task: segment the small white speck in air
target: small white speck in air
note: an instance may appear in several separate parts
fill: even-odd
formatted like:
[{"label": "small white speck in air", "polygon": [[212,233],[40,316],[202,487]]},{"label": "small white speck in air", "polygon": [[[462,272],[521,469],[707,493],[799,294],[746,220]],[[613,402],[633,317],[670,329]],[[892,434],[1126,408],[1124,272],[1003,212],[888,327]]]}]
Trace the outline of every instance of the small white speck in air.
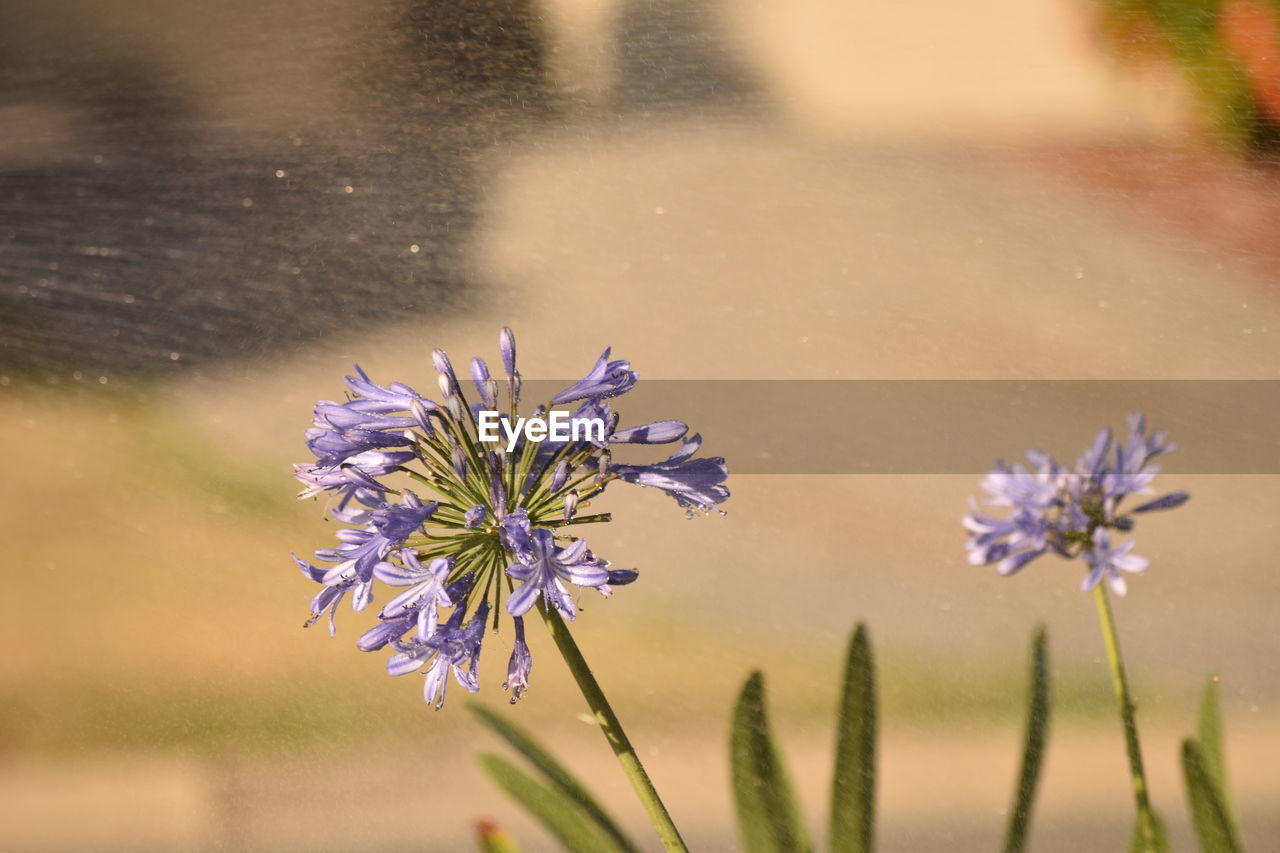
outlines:
[{"label": "small white speck in air", "polygon": [[664,214],[665,212],[664,208],[662,207],[659,207],[655,208],[655,214],[660,215]]},{"label": "small white speck in air", "polygon": [[108,378],[105,376],[99,376],[98,379],[99,384],[103,384],[104,385],[108,383]]},{"label": "small white speck in air", "polygon": [[82,372],[77,370],[78,371],[74,371],[72,375],[74,380],[79,381],[83,379],[83,375]]},{"label": "small white speck in air", "polygon": [[241,205],[246,208],[250,208],[253,206],[254,202],[252,198],[246,197],[241,200]]},{"label": "small white speck in air", "polygon": [[175,351],[169,353],[169,359],[173,361],[177,361],[181,358],[181,354]]},{"label": "small white speck in air", "polygon": [[281,169],[277,169],[274,174],[278,178],[282,178],[286,177],[286,171]]},{"label": "small white speck in air", "polygon": [[354,192],[354,186],[348,185],[344,187],[344,193],[350,194]]},{"label": "small white speck in air", "polygon": [[409,247],[409,251],[416,254],[416,253],[420,252],[421,247],[417,244],[411,244]]},{"label": "small white speck in air", "polygon": [[10,385],[11,380],[9,376],[5,375],[0,375],[0,386],[6,386]]},{"label": "small white speck in air", "polygon": [[97,154],[93,156],[93,162],[96,164],[101,164],[104,162],[104,158],[102,154]]},{"label": "small white speck in air", "polygon": [[136,301],[136,297],[130,294],[125,294],[123,297],[123,301],[127,304],[132,304]]}]

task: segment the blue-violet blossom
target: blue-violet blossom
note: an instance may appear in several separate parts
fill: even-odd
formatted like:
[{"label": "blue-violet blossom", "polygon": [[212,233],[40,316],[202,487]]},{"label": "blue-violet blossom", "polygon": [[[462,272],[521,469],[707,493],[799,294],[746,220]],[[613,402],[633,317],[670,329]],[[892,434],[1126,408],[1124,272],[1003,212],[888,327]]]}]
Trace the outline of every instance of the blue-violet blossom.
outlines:
[{"label": "blue-violet blossom", "polygon": [[[611,360],[608,348],[585,377],[532,411],[535,417],[545,416],[553,405],[576,404],[573,418],[600,418],[607,426],[603,440],[531,441],[521,435],[510,453],[505,442],[482,443],[476,426],[480,410],[499,411],[502,418],[517,419],[522,387],[513,332],[503,328],[499,341],[504,380],[496,379],[482,359],[470,361],[473,403],[444,351],[432,351],[440,395],[434,400],[402,382],[379,386],[359,367],[346,380],[347,400],[318,402],[305,440],[316,461],[294,467],[302,499],[328,494],[330,516],[346,526],[336,531],[338,545],[315,551],[315,563],[294,557],[305,577],[321,586],[312,601],[308,626],[326,616],[333,634],[335,611],[350,592],[353,610],[365,610],[373,600],[375,582],[393,589],[375,624],[356,641],[360,651],[394,650],[386,668],[393,675],[422,672],[427,703],[440,707],[450,673],[469,692],[477,692],[480,651],[488,621],[496,632],[503,610],[513,617],[515,637],[505,683],[514,704],[526,691],[533,658],[525,638],[524,616],[536,607],[554,608],[567,620],[577,617],[574,587],[591,588],[605,595],[639,577],[633,569],[614,569],[566,528],[610,520],[610,513],[581,514],[614,480],[655,487],[669,494],[687,513],[711,511],[729,497],[724,459],[695,456],[702,440],[680,421],[668,420],[622,428],[610,401],[628,392],[639,379],[626,360]],[[683,440],[680,450],[666,460],[644,465],[613,463],[612,446],[666,444]],[[1098,571],[1127,568],[1133,559],[1117,548]]]},{"label": "blue-violet blossom", "polygon": [[967,549],[969,562],[974,565],[994,564],[1001,575],[1011,575],[1048,552],[1070,559],[1080,557],[1089,568],[1081,587],[1090,591],[1105,579],[1116,594],[1125,595],[1126,584],[1120,572],[1141,572],[1147,568],[1148,560],[1132,554],[1133,539],[1113,545],[1112,534],[1131,532],[1138,514],[1178,507],[1189,499],[1187,492],[1172,492],[1125,510],[1121,504],[1132,496],[1152,494],[1151,484],[1160,469],[1151,460],[1176,449],[1162,430],[1147,434],[1144,416],[1130,416],[1127,439],[1115,442],[1110,429],[1104,428],[1071,469],[1061,465],[1048,454],[1035,450],[1027,451],[1028,466],[1001,462],[982,480],[986,507],[1008,510],[1001,518],[988,514],[971,498],[971,511],[962,521],[969,534]]}]

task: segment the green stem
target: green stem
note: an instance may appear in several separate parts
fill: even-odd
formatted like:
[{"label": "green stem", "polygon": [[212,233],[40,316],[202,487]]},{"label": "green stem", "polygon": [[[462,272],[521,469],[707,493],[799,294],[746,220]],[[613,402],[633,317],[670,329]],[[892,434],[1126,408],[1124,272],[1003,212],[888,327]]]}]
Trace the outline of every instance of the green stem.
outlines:
[{"label": "green stem", "polygon": [[1121,712],[1134,795],[1145,849],[1153,851],[1158,849],[1156,821],[1150,803],[1137,729],[1134,704],[1132,700],[1121,654],[1113,612],[1104,585],[1100,583],[1093,589],[1108,660],[1111,670],[1113,689]]},{"label": "green stem", "polygon": [[561,616],[555,608],[538,606],[546,625],[618,760],[646,811],[665,849],[671,853],[687,853],[687,848],[622,727]]}]

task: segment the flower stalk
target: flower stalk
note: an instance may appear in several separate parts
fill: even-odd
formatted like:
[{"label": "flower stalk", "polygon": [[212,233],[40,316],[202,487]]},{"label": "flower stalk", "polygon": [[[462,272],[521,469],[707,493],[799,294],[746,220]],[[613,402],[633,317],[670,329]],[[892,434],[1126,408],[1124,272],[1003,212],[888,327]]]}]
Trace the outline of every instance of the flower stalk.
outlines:
[{"label": "flower stalk", "polygon": [[1113,690],[1119,706],[1124,732],[1133,790],[1138,816],[1142,850],[1153,853],[1159,849],[1158,832],[1155,816],[1150,804],[1148,783],[1145,774],[1135,715],[1135,706],[1132,700],[1119,643],[1115,621],[1107,592],[1101,584],[1093,590],[1109,666],[1111,671]]},{"label": "flower stalk", "polygon": [[542,606],[539,610],[558,649],[570,670],[604,735],[647,813],[665,850],[671,853],[687,853],[687,848],[683,840],[623,728],[558,610]]}]

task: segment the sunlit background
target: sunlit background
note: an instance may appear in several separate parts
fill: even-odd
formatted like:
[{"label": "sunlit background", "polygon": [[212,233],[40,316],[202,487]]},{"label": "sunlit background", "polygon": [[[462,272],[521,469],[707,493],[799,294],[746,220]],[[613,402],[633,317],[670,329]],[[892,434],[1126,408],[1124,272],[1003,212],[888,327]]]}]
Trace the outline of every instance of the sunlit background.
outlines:
[{"label": "sunlit background", "polygon": [[[553,843],[480,775],[474,755],[503,748],[469,717],[456,684],[440,713],[424,706],[417,678],[392,679],[352,642],[374,616],[340,611],[337,638],[302,628],[312,590],[288,558],[329,544],[321,503],[293,501],[312,401],[341,394],[340,379],[356,359],[377,378],[431,387],[430,347],[493,359],[500,326],[516,328],[526,377],[574,379],[608,343],[649,379],[1280,378],[1280,171],[1280,7],[1264,1],[866,0],[497,0],[464,2],[12,0],[0,6],[0,431],[5,446],[0,681],[0,848],[16,850],[457,850],[471,847],[477,819],[495,819],[531,851]],[[730,702],[752,668],[765,669],[775,720],[815,832],[823,826],[842,647],[856,620],[868,621],[882,670],[881,847],[884,851],[989,850],[999,843],[1015,780],[1030,629],[1048,624],[1057,681],[1056,715],[1032,846],[1039,851],[1122,850],[1133,819],[1125,760],[1093,609],[1075,564],[1043,561],[1011,580],[965,564],[959,520],[975,476],[734,476],[727,516],[689,520],[657,491],[610,493],[615,522],[592,533],[592,547],[643,576],[607,602],[591,597],[574,630],[694,850],[734,848],[726,743]],[[1195,496],[1179,513],[1144,520],[1138,548],[1154,565],[1116,608],[1135,686],[1155,799],[1182,850],[1192,844],[1176,757],[1206,676],[1222,676],[1231,775],[1251,850],[1273,849],[1280,834],[1279,477],[1170,476]],[[657,843],[541,626],[533,626],[533,688],[514,709],[499,688],[511,636],[488,638],[478,699],[532,727],[596,788],[637,838]],[[1070,458],[1101,425],[1079,417],[1079,446],[1048,448]]]}]

